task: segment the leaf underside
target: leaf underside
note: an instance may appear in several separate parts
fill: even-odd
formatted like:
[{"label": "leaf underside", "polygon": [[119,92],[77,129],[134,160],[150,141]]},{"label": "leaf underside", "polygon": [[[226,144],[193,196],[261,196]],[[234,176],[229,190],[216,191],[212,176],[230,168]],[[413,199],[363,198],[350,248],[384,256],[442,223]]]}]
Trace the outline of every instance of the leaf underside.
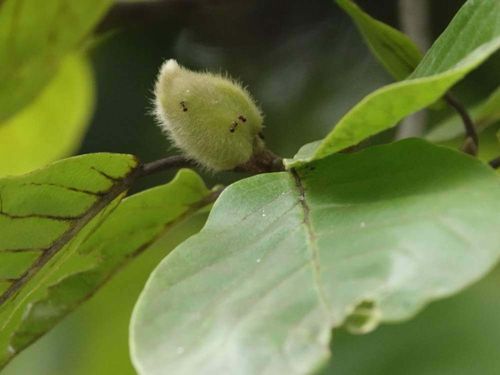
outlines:
[{"label": "leaf underside", "polygon": [[131,324],[131,348],[133,361],[139,373],[145,375],[172,373],[197,374],[202,367],[204,374],[236,373],[251,374],[311,373],[327,358],[331,329],[340,325],[362,303],[374,307],[383,322],[409,318],[430,301],[455,293],[484,275],[498,260],[500,236],[500,185],[494,172],[478,161],[449,149],[433,146],[421,140],[407,140],[390,145],[371,148],[354,154],[336,154],[293,171],[256,176],[236,183],[223,192],[202,231],[181,245],[163,261],[151,277],[136,307]]}]

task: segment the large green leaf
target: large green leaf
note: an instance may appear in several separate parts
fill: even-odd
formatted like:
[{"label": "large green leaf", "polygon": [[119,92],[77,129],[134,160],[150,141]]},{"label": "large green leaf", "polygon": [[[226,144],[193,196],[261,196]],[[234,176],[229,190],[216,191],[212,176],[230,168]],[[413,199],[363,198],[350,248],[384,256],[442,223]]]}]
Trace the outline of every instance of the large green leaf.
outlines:
[{"label": "large green leaf", "polygon": [[[207,189],[198,175],[190,170],[181,170],[172,182],[143,192],[125,199],[106,220],[78,249],[77,253],[67,261],[73,265],[70,269],[75,270],[81,264],[85,264],[83,270],[70,275],[50,286],[44,298],[33,304],[23,318],[22,326],[17,329],[10,341],[10,347],[17,353],[53,327],[66,315],[87,299],[109,279],[118,270],[141,253],[178,223],[183,221],[211,203],[216,194]],[[91,260],[92,266],[88,266]]]},{"label": "large green leaf", "polygon": [[306,160],[319,159],[356,144],[370,136],[392,127],[406,116],[431,104],[440,98],[452,86],[485,60],[500,47],[500,2],[496,0],[469,0],[460,10],[447,28],[431,48],[413,73],[405,80],[384,87],[367,96],[344,116],[330,133],[309,156]]},{"label": "large green leaf", "polygon": [[386,24],[375,19],[366,13],[351,0],[336,0],[337,4],[352,18],[372,52],[386,69],[396,80],[400,80],[404,79],[412,73],[422,59],[422,54],[414,42],[408,36]]},{"label": "large green leaf", "polygon": [[16,351],[16,343],[11,343],[12,336],[32,308],[34,302],[46,296],[49,286],[72,272],[91,266],[94,259],[78,257],[78,261],[72,261],[76,248],[97,226],[108,213],[116,206],[127,190],[134,177],[140,170],[137,160],[130,155],[108,154],[91,154],[60,161],[42,170],[18,177],[0,179],[0,368]]},{"label": "large green leaf", "polygon": [[152,275],[135,309],[131,329],[131,348],[134,364],[141,375],[168,374],[215,374],[301,374],[311,372],[328,357],[331,327],[340,326],[361,301],[373,306],[383,322],[409,318],[430,301],[455,293],[484,275],[496,262],[500,254],[500,198],[500,182],[492,169],[472,158],[450,149],[434,146],[420,140],[406,140],[391,145],[375,147],[353,154],[336,154],[303,167],[296,171],[261,175],[238,182],[222,193],[202,231],[181,245],[163,261]]},{"label": "large green leaf", "polygon": [[[489,126],[492,125],[500,120],[500,86],[485,100],[474,107],[470,112],[477,130],[480,132]],[[464,134],[465,132],[462,119],[456,114],[439,123],[427,134],[425,138],[430,141],[437,142],[443,142],[457,137]]]},{"label": "large green leaf", "polygon": [[0,176],[20,174],[34,170],[73,152],[78,145],[89,122],[94,100],[94,85],[92,72],[87,60],[82,55],[70,55],[64,60],[58,73],[33,102],[8,120],[0,124]]},{"label": "large green leaf", "polygon": [[83,1],[63,0],[44,0],[43,4],[38,0],[4,0],[0,6],[0,124],[32,101],[56,73],[60,63],[65,55],[81,46],[85,36],[90,32],[112,3],[112,0],[87,0]]}]

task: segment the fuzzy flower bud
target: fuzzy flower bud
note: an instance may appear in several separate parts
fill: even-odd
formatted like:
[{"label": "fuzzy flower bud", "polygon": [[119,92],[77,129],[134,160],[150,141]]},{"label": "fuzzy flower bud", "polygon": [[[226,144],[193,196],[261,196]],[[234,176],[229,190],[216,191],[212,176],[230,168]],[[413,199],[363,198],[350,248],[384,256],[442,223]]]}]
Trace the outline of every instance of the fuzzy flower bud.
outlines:
[{"label": "fuzzy flower bud", "polygon": [[186,156],[213,171],[230,170],[244,164],[250,160],[254,154],[260,153],[265,147],[261,137],[263,119],[260,111],[247,91],[234,81],[218,75],[207,73],[194,72],[182,67],[174,60],[168,60],[162,65],[155,88],[156,115],[162,128],[175,144]]}]

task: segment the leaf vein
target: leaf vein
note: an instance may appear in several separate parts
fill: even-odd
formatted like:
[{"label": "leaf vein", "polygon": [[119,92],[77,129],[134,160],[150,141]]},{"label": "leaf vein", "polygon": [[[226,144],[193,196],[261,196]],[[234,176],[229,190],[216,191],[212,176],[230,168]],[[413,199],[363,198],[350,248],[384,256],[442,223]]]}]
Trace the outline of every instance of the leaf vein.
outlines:
[{"label": "leaf vein", "polygon": [[296,170],[292,168],[291,172],[296,188],[298,191],[299,195],[298,199],[303,212],[303,224],[305,227],[308,239],[308,248],[311,254],[309,260],[312,267],[314,282],[319,300],[325,311],[330,321],[332,320],[333,314],[327,297],[321,282],[321,274],[320,259],[317,242],[317,238],[311,221],[310,212],[310,208],[306,200],[305,190],[300,177]]}]

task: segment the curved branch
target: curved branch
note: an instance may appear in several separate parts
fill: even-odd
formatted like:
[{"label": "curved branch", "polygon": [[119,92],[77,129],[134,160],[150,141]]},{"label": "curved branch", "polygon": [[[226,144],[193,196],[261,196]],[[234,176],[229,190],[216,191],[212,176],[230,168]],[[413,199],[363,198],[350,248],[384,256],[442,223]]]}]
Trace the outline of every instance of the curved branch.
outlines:
[{"label": "curved branch", "polygon": [[477,155],[478,148],[479,144],[479,140],[478,135],[475,128],[474,122],[461,102],[457,99],[449,92],[443,97],[449,106],[455,109],[462,119],[465,129],[466,137],[465,142],[463,146],[463,151],[474,156]]}]

